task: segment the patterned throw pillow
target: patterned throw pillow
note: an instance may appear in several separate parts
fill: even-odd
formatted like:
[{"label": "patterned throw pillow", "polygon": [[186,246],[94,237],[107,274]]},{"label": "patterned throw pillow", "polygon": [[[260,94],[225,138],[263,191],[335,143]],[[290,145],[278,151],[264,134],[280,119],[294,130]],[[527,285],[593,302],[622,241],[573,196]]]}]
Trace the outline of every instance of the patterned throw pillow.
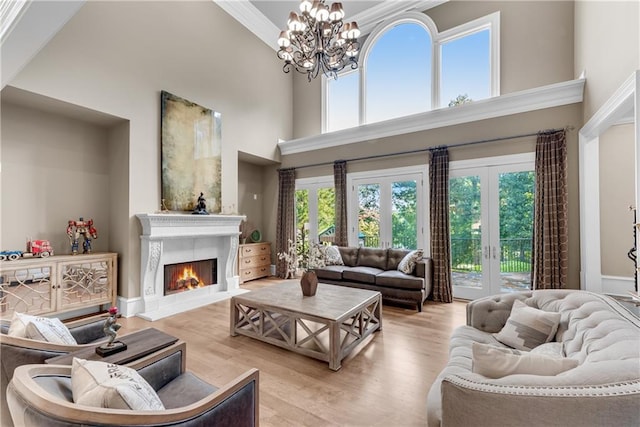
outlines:
[{"label": "patterned throw pillow", "polygon": [[551,356],[512,349],[496,347],[491,345],[474,342],[472,345],[472,372],[482,375],[488,378],[500,378],[508,375],[521,374],[548,376],[552,376],[577,367],[579,363],[578,360],[556,356]]},{"label": "patterned throw pillow", "polygon": [[26,338],[58,344],[77,345],[75,338],[71,334],[67,327],[63,324],[61,320],[57,318],[49,318],[33,316],[15,312],[7,335]]},{"label": "patterned throw pillow", "polygon": [[344,265],[340,252],[337,246],[326,246],[324,250],[325,265]]},{"label": "patterned throw pillow", "polygon": [[72,365],[71,384],[73,399],[75,403],[83,405],[101,408],[141,410],[165,410],[164,406],[153,388],[140,375],[136,370],[123,366],[97,361],[90,361],[74,357]]},{"label": "patterned throw pillow", "polygon": [[415,268],[417,262],[423,258],[423,249],[418,249],[410,252],[402,259],[398,265],[398,270],[406,274],[412,274]]},{"label": "patterned throw pillow", "polygon": [[498,334],[493,334],[496,339],[506,345],[521,350],[530,350],[541,344],[551,341],[555,336],[561,317],[561,313],[548,312],[531,307],[519,300],[515,300],[509,317],[503,329]]}]

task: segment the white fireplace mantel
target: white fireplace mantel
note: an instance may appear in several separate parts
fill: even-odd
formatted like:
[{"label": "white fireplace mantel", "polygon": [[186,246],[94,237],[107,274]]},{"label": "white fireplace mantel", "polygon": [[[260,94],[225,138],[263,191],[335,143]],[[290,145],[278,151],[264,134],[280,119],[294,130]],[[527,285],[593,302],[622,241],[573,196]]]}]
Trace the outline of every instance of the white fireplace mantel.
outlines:
[{"label": "white fireplace mantel", "polygon": [[[239,287],[239,278],[236,274],[239,228],[241,221],[246,217],[238,215],[200,215],[178,214],[137,214],[143,229],[141,237],[141,283],[140,292],[142,300],[141,311],[137,315],[148,320],[155,320],[225,299],[244,292]],[[164,265],[199,260],[209,258],[217,258],[218,283],[200,288],[164,296]]]}]

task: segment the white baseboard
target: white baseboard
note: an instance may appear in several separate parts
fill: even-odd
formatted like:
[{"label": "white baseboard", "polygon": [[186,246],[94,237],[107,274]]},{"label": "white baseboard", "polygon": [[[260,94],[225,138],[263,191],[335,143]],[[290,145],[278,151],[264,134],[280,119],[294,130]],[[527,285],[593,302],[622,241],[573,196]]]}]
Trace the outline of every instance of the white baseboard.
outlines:
[{"label": "white baseboard", "polygon": [[144,310],[143,301],[142,297],[126,298],[118,296],[117,299],[117,304],[119,308],[120,312],[123,317],[131,317]]},{"label": "white baseboard", "polygon": [[635,291],[635,282],[633,277],[609,276],[602,275],[602,292],[606,294],[623,295],[628,295],[629,291]]}]

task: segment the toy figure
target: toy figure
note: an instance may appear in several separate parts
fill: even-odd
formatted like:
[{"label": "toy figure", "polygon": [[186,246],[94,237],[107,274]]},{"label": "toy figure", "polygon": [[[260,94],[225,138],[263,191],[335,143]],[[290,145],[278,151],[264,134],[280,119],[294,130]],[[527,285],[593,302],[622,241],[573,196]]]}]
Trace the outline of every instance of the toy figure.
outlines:
[{"label": "toy figure", "polygon": [[104,334],[110,338],[107,344],[108,347],[112,347],[118,331],[121,327],[121,325],[117,323],[118,308],[115,306],[109,309],[109,317],[105,321],[103,328]]},{"label": "toy figure", "polygon": [[199,197],[198,198],[197,207],[193,210],[192,214],[194,214],[207,215],[208,213],[206,210],[206,206],[205,199],[202,192],[201,192]]},{"label": "toy figure", "polygon": [[80,217],[78,221],[72,220],[68,220],[67,234],[71,242],[72,255],[78,254],[78,241],[81,235],[83,238],[83,253],[91,253],[91,240],[98,237],[97,229],[93,225],[93,220],[91,219],[84,221],[83,217]]}]

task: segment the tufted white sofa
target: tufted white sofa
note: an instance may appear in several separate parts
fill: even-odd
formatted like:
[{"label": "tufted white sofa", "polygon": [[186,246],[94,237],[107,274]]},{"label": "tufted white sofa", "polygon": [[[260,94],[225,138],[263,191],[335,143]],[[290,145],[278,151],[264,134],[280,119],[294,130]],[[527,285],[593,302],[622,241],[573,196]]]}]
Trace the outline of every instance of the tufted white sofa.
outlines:
[{"label": "tufted white sofa", "polygon": [[[471,301],[467,306],[467,324],[456,329],[451,337],[449,362],[430,389],[427,400],[428,422],[429,427],[444,426],[640,426],[640,319],[611,298],[603,295],[578,290],[541,290],[506,294]],[[478,342],[504,347],[492,334],[501,330],[510,314],[512,305],[516,299],[538,309],[561,313],[561,321],[555,339],[563,344],[565,356],[579,360],[578,367],[554,376],[522,375],[511,375],[496,379],[489,379],[472,372],[472,342]]]}]

